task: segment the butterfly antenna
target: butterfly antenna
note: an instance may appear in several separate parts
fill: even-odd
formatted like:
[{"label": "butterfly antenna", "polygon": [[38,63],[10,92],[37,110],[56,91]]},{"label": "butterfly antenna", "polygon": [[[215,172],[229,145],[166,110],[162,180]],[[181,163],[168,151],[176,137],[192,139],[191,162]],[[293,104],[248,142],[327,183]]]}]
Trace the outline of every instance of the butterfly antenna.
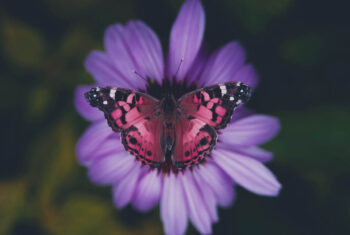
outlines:
[{"label": "butterfly antenna", "polygon": [[175,74],[174,77],[176,77],[184,60],[183,56],[180,61],[179,65]]},{"label": "butterfly antenna", "polygon": [[134,69],[133,68],[132,72],[135,73],[135,74],[146,82],[147,82],[147,79],[142,76]]}]

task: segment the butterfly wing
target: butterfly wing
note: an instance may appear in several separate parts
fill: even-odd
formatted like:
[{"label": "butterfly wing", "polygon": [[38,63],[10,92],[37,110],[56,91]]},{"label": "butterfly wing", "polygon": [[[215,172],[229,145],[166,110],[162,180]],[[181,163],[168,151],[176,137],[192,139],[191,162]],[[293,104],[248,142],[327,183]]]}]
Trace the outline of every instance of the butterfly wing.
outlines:
[{"label": "butterfly wing", "polygon": [[194,164],[210,154],[216,143],[217,137],[217,130],[220,129],[225,128],[230,120],[235,108],[241,103],[247,102],[251,95],[251,90],[249,86],[239,82],[228,82],[196,90],[185,95],[178,100],[178,104],[180,116],[176,124],[176,143],[173,158],[174,163],[176,167],[181,168]]},{"label": "butterfly wing", "polygon": [[91,106],[96,107],[103,111],[108,122],[108,123],[115,132],[119,132],[127,129],[136,123],[145,119],[150,119],[157,109],[159,109],[158,100],[148,95],[143,93],[121,88],[111,87],[102,88],[96,87],[98,88],[92,88],[89,92],[85,93],[85,97]]},{"label": "butterfly wing", "polygon": [[182,118],[176,122],[176,143],[175,148],[173,154],[173,163],[176,168],[184,168],[187,166],[193,165],[201,160],[206,156],[209,155],[216,143],[217,135],[215,129],[201,120],[196,118],[188,120],[187,118]]},{"label": "butterfly wing", "polygon": [[189,118],[194,118],[199,119],[216,129],[221,129],[225,128],[229,121],[230,121],[235,108],[240,104],[248,101],[251,95],[251,88],[248,86],[240,82],[226,82],[196,90],[181,97],[178,101],[179,106],[181,110],[181,114]]},{"label": "butterfly wing", "polygon": [[146,94],[125,89],[113,87],[100,88],[93,88],[88,92],[84,94],[91,106],[96,107],[103,111],[108,122],[108,123],[115,132],[121,132],[121,136],[122,142],[126,150],[135,156],[139,160],[144,163],[155,167],[163,161],[163,153],[159,143],[162,124],[158,121],[159,109],[159,101],[156,99]]},{"label": "butterfly wing", "polygon": [[162,162],[164,162],[164,153],[161,147],[160,142],[161,137],[160,136],[162,132],[162,127],[161,122],[154,119],[152,120],[147,120],[140,122],[136,123],[126,130],[121,132],[121,136],[122,142],[126,150],[136,157],[140,161],[145,164],[154,167],[159,167]]}]

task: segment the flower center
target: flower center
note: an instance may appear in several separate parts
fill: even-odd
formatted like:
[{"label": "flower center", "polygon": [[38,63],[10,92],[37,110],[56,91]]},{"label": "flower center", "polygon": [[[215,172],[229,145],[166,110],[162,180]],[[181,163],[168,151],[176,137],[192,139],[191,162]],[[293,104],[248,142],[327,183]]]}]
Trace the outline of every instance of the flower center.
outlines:
[{"label": "flower center", "polygon": [[198,88],[196,83],[188,84],[186,80],[182,81],[176,81],[174,78],[171,82],[169,78],[164,78],[162,84],[159,84],[158,82],[148,78],[148,82],[146,86],[146,93],[160,100],[167,96],[167,95],[172,94],[177,101],[179,98],[187,93],[192,91]]}]

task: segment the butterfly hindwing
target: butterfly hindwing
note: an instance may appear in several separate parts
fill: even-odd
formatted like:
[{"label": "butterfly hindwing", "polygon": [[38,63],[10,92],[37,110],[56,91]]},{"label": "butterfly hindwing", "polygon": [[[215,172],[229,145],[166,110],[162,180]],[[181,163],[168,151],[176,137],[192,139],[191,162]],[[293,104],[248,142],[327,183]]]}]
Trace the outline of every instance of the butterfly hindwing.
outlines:
[{"label": "butterfly hindwing", "polygon": [[146,120],[136,123],[126,130],[121,132],[121,136],[122,142],[126,150],[136,157],[138,160],[147,165],[150,165],[154,167],[158,167],[164,160],[164,154],[161,148],[160,141],[160,135],[162,132],[162,126],[160,122],[155,119],[150,120]]},{"label": "butterfly hindwing", "polygon": [[211,86],[196,90],[185,95],[181,97],[178,101],[179,106],[181,110],[181,113],[189,118],[196,118],[201,120],[216,129],[220,129],[225,128],[230,120],[235,108],[241,103],[245,102],[250,98],[251,92],[251,88],[248,86],[240,82],[227,82],[212,86]]},{"label": "butterfly hindwing", "polygon": [[201,120],[196,118],[192,119],[182,118],[177,122],[176,127],[176,143],[175,148],[173,154],[173,160],[175,168],[183,168],[192,165],[201,161],[205,156],[210,155],[211,152],[216,143],[217,138],[217,134],[215,129]]}]

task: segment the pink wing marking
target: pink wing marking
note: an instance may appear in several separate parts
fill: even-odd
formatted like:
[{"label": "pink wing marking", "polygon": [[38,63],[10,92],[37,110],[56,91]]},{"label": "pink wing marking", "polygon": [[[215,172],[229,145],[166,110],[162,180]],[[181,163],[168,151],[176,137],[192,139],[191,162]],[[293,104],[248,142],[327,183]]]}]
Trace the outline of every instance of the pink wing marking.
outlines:
[{"label": "pink wing marking", "polygon": [[85,94],[86,97],[92,106],[97,107],[102,111],[103,111],[108,122],[114,131],[119,132],[127,129],[136,123],[140,122],[144,119],[150,119],[159,108],[159,104],[158,100],[146,94],[125,89],[113,87],[107,87],[105,88],[94,88]]}]

